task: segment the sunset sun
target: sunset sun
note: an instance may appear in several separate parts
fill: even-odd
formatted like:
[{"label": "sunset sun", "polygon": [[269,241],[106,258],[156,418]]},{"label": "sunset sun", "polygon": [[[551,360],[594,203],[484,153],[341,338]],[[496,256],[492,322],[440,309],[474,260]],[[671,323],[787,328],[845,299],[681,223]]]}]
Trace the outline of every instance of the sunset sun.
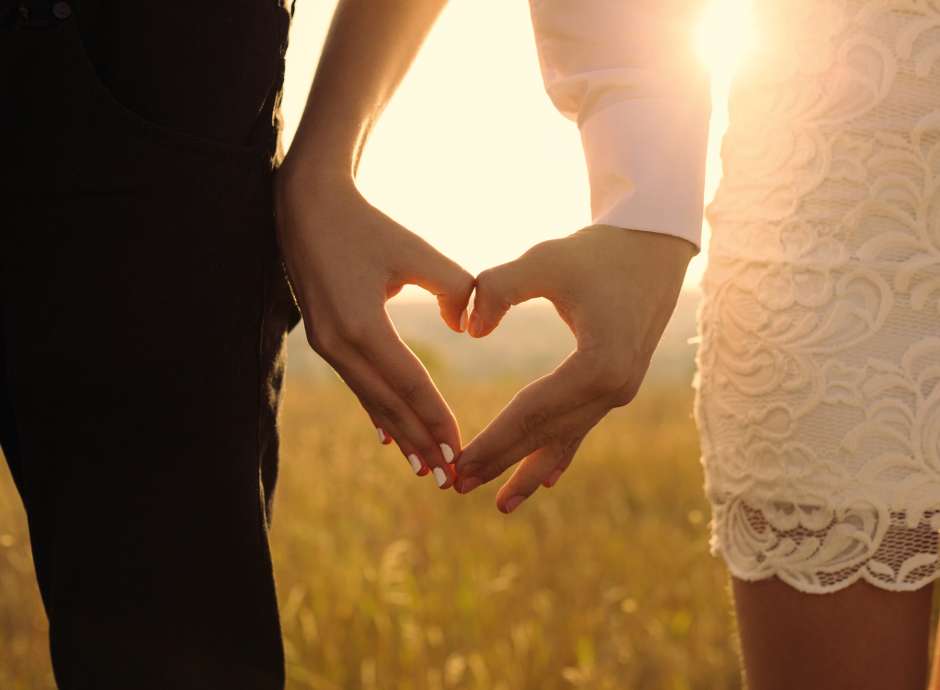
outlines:
[{"label": "sunset sun", "polygon": [[744,58],[754,47],[756,39],[750,0],[711,0],[695,33],[695,48],[700,58],[709,68],[714,79],[725,83],[731,79],[735,70]]},{"label": "sunset sun", "polygon": [[[474,271],[509,260],[540,240],[565,235],[590,222],[587,176],[577,127],[558,113],[548,99],[540,76],[528,5],[525,1],[482,0],[472,3],[450,3],[440,17],[398,91],[377,124],[363,156],[358,182],[360,189],[380,208]],[[706,177],[705,201],[711,200],[720,178],[719,143],[727,127],[726,97],[735,68],[755,43],[749,0],[712,0],[690,39],[712,75],[712,111]],[[299,3],[290,43],[284,111],[287,124],[285,144],[293,135],[334,3]],[[696,286],[707,258],[707,243],[688,269],[686,287]],[[424,299],[427,294],[408,286],[402,297]],[[479,36],[486,36],[486,51],[479,51]],[[703,242],[708,242],[708,224],[703,229]],[[630,27],[624,27],[625,40],[629,40]]]}]

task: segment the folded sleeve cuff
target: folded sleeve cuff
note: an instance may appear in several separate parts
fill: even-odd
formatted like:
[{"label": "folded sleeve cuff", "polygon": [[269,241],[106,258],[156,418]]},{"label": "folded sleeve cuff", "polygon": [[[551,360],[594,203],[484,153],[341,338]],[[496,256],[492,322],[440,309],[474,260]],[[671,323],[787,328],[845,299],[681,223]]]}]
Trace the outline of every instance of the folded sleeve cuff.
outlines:
[{"label": "folded sleeve cuff", "polygon": [[684,238],[700,249],[704,206],[705,173],[711,106],[708,91],[704,90],[698,100],[659,98],[632,99],[615,102],[596,111],[580,124],[580,129],[591,191],[591,206],[593,223],[668,234]]}]

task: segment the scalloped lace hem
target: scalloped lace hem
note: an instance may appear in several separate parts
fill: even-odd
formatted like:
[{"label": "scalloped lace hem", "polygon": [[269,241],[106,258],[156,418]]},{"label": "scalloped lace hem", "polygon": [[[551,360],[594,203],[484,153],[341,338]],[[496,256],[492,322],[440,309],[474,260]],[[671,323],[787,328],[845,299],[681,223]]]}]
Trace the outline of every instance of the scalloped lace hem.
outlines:
[{"label": "scalloped lace hem", "polygon": [[[713,505],[710,547],[712,555],[723,559],[731,575],[739,579],[752,582],[775,577],[803,593],[820,594],[838,592],[861,579],[882,590],[902,592],[913,591],[931,583],[940,576],[940,508],[917,512],[919,519],[911,526],[906,511],[878,511],[874,509],[850,509],[840,514],[831,509],[817,508],[816,525],[792,521],[793,509],[781,511],[779,502],[765,511],[738,500],[722,505]],[[830,518],[822,525],[818,524],[818,511],[826,511]],[[779,520],[780,515],[790,516]]]}]

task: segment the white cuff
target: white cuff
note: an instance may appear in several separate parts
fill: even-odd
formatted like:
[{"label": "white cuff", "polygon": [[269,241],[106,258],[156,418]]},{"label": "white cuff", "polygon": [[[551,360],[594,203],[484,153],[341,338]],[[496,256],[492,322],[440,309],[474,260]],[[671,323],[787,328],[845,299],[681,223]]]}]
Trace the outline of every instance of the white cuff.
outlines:
[{"label": "white cuff", "polygon": [[616,102],[593,113],[580,126],[591,191],[592,222],[631,229],[659,232],[684,238],[700,249],[704,207],[705,172],[711,108],[710,91],[704,88],[699,99],[631,99]]}]

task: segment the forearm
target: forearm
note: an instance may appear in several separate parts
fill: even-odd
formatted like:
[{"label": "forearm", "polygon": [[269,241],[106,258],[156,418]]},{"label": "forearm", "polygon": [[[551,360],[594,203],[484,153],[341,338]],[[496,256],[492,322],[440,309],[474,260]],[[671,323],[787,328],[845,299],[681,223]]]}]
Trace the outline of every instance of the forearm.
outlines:
[{"label": "forearm", "polygon": [[578,123],[585,155],[591,194],[592,223],[669,234],[684,238],[697,249],[701,244],[707,149],[711,108],[711,75],[693,50],[695,34],[706,0],[530,0],[536,43],[546,89],[559,111]]},{"label": "forearm", "polygon": [[339,0],[326,40],[302,118],[285,164],[294,172],[302,171],[306,174],[354,178],[362,149],[370,131],[405,74],[446,0]]}]

